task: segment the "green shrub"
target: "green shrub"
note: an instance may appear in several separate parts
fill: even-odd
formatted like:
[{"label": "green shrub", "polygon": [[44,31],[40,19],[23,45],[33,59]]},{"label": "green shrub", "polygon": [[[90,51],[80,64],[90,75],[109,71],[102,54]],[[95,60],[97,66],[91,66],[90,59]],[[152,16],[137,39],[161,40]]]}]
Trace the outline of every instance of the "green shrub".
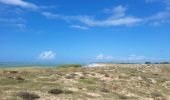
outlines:
[{"label": "green shrub", "polygon": [[63,92],[63,90],[59,89],[52,89],[48,91],[48,93],[53,94],[62,94]]},{"label": "green shrub", "polygon": [[83,67],[79,64],[62,64],[64,65],[59,65],[58,68],[67,68],[74,67],[78,68],[79,67]]},{"label": "green shrub", "polygon": [[69,90],[64,90],[56,88],[57,89],[52,89],[47,92],[50,94],[56,94],[54,95],[63,94],[72,94],[74,92]]}]

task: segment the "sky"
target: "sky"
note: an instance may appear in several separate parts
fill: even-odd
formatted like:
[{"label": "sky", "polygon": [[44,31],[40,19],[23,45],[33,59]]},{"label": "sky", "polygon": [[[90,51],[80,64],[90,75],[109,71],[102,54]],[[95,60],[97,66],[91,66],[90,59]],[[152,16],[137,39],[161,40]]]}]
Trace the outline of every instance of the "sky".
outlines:
[{"label": "sky", "polygon": [[69,63],[101,62],[140,62],[151,61],[155,62],[160,61],[170,61],[170,0],[0,0],[0,61],[9,61],[46,62]]}]

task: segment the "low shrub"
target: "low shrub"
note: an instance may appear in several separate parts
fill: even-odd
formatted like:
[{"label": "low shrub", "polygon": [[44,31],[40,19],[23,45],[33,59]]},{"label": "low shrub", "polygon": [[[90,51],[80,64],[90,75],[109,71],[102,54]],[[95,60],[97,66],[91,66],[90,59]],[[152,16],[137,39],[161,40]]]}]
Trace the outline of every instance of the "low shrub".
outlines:
[{"label": "low shrub", "polygon": [[68,79],[74,79],[75,77],[71,75],[69,75],[64,78]]},{"label": "low shrub", "polygon": [[52,89],[48,91],[48,93],[53,94],[62,94],[63,92],[63,90],[59,89]]},{"label": "low shrub", "polygon": [[79,64],[78,64],[65,64],[57,66],[59,68],[71,68],[69,67],[78,68],[83,66]]},{"label": "low shrub", "polygon": [[56,95],[61,94],[72,94],[74,92],[69,90],[63,90],[59,89],[55,88],[57,89],[52,89],[48,91],[48,93]]}]

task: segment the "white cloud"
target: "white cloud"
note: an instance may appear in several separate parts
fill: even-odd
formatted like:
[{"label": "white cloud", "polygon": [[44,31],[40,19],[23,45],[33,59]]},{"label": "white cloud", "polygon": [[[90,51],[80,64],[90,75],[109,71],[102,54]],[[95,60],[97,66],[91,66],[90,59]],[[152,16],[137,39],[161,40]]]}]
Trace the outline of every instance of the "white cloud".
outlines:
[{"label": "white cloud", "polygon": [[168,11],[161,11],[163,12],[158,12],[158,13],[150,17],[152,18],[149,19],[154,20],[161,20],[170,18],[170,12]]},{"label": "white cloud", "polygon": [[147,3],[151,3],[156,2],[164,3],[165,7],[164,10],[160,11],[155,14],[151,15],[147,20],[148,20],[148,24],[149,23],[152,25],[157,26],[163,24],[170,23],[170,0],[146,0]]},{"label": "white cloud", "polygon": [[[87,15],[83,15],[71,16],[63,15],[49,12],[45,12],[41,7],[29,2],[27,2],[23,0],[0,0],[0,3],[17,6],[24,8],[39,9],[38,13],[39,13],[48,18],[54,19],[58,19],[63,20],[70,23],[74,24],[76,21],[76,25],[71,25],[70,27],[84,30],[88,30],[91,27],[102,27],[121,26],[128,26],[137,25],[144,22],[148,23],[155,26],[166,23],[170,23],[170,0],[146,0],[147,3],[160,2],[164,3],[165,7],[165,9],[164,10],[152,15],[148,17],[144,16],[146,17],[141,18],[136,16],[130,15],[129,15],[125,12],[129,9],[125,6],[120,5],[109,8],[104,9],[104,12],[110,15],[110,16],[107,17],[102,19],[98,19],[98,17],[91,16]],[[18,13],[22,13],[22,11],[20,10],[15,11]],[[20,24],[19,26],[21,26]],[[79,24],[81,25],[78,25]]]},{"label": "white cloud", "polygon": [[137,17],[131,16],[125,14],[127,8],[120,5],[118,6],[117,6],[111,9],[106,9],[110,12],[112,12],[110,16],[107,18],[100,20],[97,19],[91,16],[86,16],[88,15],[82,16],[66,16],[58,14],[55,14],[48,12],[41,13],[45,16],[49,18],[56,19],[62,19],[68,22],[75,21],[77,21],[84,24],[89,26],[90,27],[99,26],[103,27],[114,26],[125,26],[134,25],[142,22],[144,20],[142,19]]},{"label": "white cloud", "polygon": [[106,56],[102,54],[99,54],[96,58],[96,60],[112,60],[115,59],[111,56]]},{"label": "white cloud", "polygon": [[24,0],[0,0],[0,4],[1,3],[9,5],[18,6],[25,8],[29,8],[36,9],[39,7],[35,5],[35,4],[23,1]]},{"label": "white cloud", "polygon": [[104,9],[104,12],[107,13],[112,14],[116,17],[121,17],[125,16],[125,11],[126,13],[127,8],[121,5],[111,8],[108,8]]},{"label": "white cloud", "polygon": [[72,25],[69,27],[74,28],[84,30],[88,30],[89,28],[85,26],[76,25]]},{"label": "white cloud", "polygon": [[56,53],[55,53],[52,51],[45,51],[43,52],[39,55],[40,60],[41,59],[48,60],[55,59]]},{"label": "white cloud", "polygon": [[119,6],[116,6],[110,9],[108,8],[105,10],[111,13],[111,16],[103,20],[99,20],[97,21],[93,20],[94,24],[95,22],[97,26],[116,26],[127,25],[125,26],[130,25],[132,25],[142,22],[142,19],[137,17],[126,15],[127,7],[121,5],[117,5]]},{"label": "white cloud", "polygon": [[144,56],[131,55],[130,55],[128,59],[131,60],[143,60],[147,58]]},{"label": "white cloud", "polygon": [[46,16],[47,18],[56,19],[60,19],[61,18],[62,20],[62,16],[61,15],[48,12],[42,12],[42,15]]},{"label": "white cloud", "polygon": [[170,10],[168,11],[165,10],[165,11],[158,12],[157,14],[153,15],[149,18],[150,22],[152,25],[157,26],[163,24],[170,23],[170,12],[169,14]]},{"label": "white cloud", "polygon": [[77,20],[80,21],[80,22],[92,27],[95,26],[100,26],[104,27],[111,26],[122,26],[126,25],[124,26],[132,25],[142,22],[142,19],[134,17],[130,17],[129,15],[129,17],[125,17],[115,18],[115,16],[112,16],[106,19],[102,20],[96,20],[95,18],[86,16],[80,16],[82,17],[77,17],[76,21]]}]

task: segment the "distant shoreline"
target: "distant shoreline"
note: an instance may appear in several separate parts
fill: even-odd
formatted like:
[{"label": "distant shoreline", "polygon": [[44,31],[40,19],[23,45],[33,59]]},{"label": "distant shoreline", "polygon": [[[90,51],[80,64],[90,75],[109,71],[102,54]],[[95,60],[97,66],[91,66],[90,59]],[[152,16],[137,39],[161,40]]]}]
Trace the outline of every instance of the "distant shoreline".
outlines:
[{"label": "distant shoreline", "polygon": [[[0,65],[0,69],[9,68],[56,68],[60,65],[63,65],[61,64],[3,64],[5,65],[1,64]],[[170,65],[170,64],[150,64],[138,63],[92,63],[88,64],[79,64],[83,66],[81,67],[105,67],[105,64],[107,65],[106,66],[123,65]]]}]

